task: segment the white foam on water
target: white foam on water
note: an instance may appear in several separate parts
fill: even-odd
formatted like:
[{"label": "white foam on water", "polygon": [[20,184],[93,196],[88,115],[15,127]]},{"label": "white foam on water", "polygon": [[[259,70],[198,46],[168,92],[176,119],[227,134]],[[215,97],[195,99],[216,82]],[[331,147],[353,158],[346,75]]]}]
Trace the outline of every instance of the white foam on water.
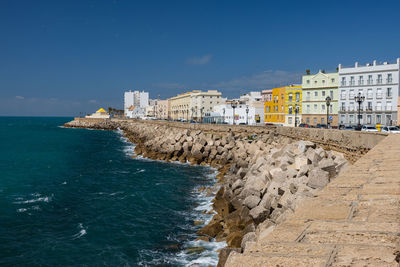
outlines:
[{"label": "white foam on water", "polygon": [[21,209],[17,209],[17,212],[21,213],[27,211],[27,209],[25,208],[19,208]]},{"label": "white foam on water", "polygon": [[122,149],[125,155],[129,157],[131,157],[135,155],[135,154],[134,150],[136,146],[128,141],[128,139],[123,136],[123,132],[120,128],[116,128],[118,129],[114,131],[121,136],[119,138],[125,145],[123,149]]},{"label": "white foam on water", "polygon": [[13,203],[15,204],[26,204],[40,202],[49,202],[51,201],[51,197],[47,197],[48,196],[44,197],[40,197],[35,199],[33,199],[23,201],[19,201]]},{"label": "white foam on water", "polygon": [[83,227],[82,223],[79,223],[78,225],[78,229],[80,229],[80,230],[77,234],[73,235],[73,239],[78,239],[83,236],[87,234],[87,232],[85,228]]},{"label": "white foam on water", "polygon": [[62,185],[66,185],[67,183],[65,180],[62,184]]}]

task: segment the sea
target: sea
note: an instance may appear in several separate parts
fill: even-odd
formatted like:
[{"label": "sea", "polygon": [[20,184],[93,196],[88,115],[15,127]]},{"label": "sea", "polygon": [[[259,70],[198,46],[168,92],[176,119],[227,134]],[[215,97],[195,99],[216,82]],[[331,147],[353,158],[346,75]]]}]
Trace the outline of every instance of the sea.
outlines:
[{"label": "sea", "polygon": [[213,186],[216,181],[216,170],[209,167],[177,163],[169,163],[134,157],[134,144],[128,143],[120,130],[112,131],[62,128],[63,124],[74,118],[46,117],[0,117],[0,266],[216,266],[218,261],[218,250],[227,244],[223,242],[196,241],[196,231],[202,226],[193,224],[196,220],[208,222],[213,214],[204,214],[211,209],[211,197],[199,188]]}]

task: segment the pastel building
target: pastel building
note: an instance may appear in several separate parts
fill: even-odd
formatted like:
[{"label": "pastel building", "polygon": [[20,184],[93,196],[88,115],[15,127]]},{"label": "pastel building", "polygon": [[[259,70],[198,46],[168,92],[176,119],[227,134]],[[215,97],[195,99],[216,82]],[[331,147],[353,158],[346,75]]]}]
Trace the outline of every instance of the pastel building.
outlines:
[{"label": "pastel building", "polygon": [[[139,108],[143,109],[143,114],[145,114],[145,110],[146,108],[149,104],[149,93],[147,92],[141,91],[143,92],[137,91],[129,91],[124,93],[124,114],[126,117],[130,117],[131,112],[128,112],[130,108],[132,112],[132,108],[131,107]],[[140,114],[142,113],[138,113],[136,114]]]},{"label": "pastel building", "polygon": [[110,115],[102,108],[101,108],[94,113],[90,115],[85,116],[85,118],[102,119],[106,119],[110,118]]},{"label": "pastel building", "polygon": [[339,73],[326,73],[319,71],[318,73],[311,75],[304,75],[302,78],[302,86],[303,90],[302,99],[302,122],[306,123],[312,126],[316,126],[318,124],[327,124],[327,115],[328,115],[326,102],[326,98],[329,96],[331,100],[329,108],[329,122],[331,126],[336,127],[338,126],[338,109],[339,105],[338,96],[338,89]]},{"label": "pastel building", "polygon": [[399,80],[400,58],[394,63],[384,62],[379,65],[376,61],[363,65],[359,65],[357,61],[352,67],[343,67],[340,63],[338,67],[339,71],[339,91],[340,95],[339,104],[339,124],[349,124],[354,125],[358,124],[358,113],[359,109],[358,104],[353,97],[360,95],[366,97],[361,105],[360,114],[361,112],[360,121],[361,124],[375,125],[379,124],[384,125],[399,125]]},{"label": "pastel building", "polygon": [[195,91],[187,92],[176,96],[169,99],[170,104],[169,113],[169,117],[174,120],[182,119],[185,120],[201,120],[205,113],[213,111],[214,106],[221,104],[222,94],[216,90],[212,90],[204,91],[197,90]]},{"label": "pastel building", "polygon": [[290,85],[289,87],[285,87],[273,88],[272,91],[271,100],[265,102],[265,123],[269,123],[283,125],[285,122],[285,94],[286,88],[290,88]]},{"label": "pastel building", "polygon": [[302,98],[302,86],[298,85],[293,85],[289,87],[287,87],[286,86],[284,103],[285,107],[285,121],[284,125],[293,127],[299,125],[301,121],[302,107],[301,108]]}]

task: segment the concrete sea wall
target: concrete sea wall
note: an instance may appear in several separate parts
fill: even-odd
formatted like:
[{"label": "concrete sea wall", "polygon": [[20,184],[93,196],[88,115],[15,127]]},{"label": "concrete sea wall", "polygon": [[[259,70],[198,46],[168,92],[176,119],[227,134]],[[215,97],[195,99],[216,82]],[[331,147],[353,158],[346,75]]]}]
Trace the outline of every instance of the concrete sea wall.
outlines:
[{"label": "concrete sea wall", "polygon": [[302,201],[313,197],[351,163],[355,161],[386,137],[385,135],[333,130],[279,127],[275,128],[221,125],[191,124],[159,121],[111,120],[76,119],[64,126],[114,130],[118,128],[124,131],[126,137],[136,145],[135,151],[137,155],[159,160],[189,162],[193,164],[205,164],[218,168],[220,188],[215,197],[213,207],[216,212],[211,222],[198,231],[198,235],[203,239],[225,240],[229,246],[221,251],[219,266],[224,266],[226,259],[232,251],[241,252],[246,248],[246,244],[253,242],[268,229],[285,221],[287,217],[294,213],[297,207]]}]

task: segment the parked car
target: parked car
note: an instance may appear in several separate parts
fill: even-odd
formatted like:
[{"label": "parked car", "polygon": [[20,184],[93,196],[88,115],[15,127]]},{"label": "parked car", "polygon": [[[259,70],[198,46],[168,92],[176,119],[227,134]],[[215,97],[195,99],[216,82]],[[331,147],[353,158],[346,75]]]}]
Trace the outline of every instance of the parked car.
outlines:
[{"label": "parked car", "polygon": [[382,126],[381,128],[381,132],[390,133],[400,133],[400,130],[398,126]]},{"label": "parked car", "polygon": [[354,126],[350,125],[344,125],[339,129],[344,130],[348,130],[352,131],[355,130]]},{"label": "parked car", "polygon": [[240,123],[238,124],[240,125],[246,125],[246,123],[242,122]]},{"label": "parked car", "polygon": [[326,124],[318,124],[317,123],[316,128],[325,128],[326,130],[327,126]]},{"label": "parked car", "polygon": [[379,132],[377,128],[375,126],[371,125],[363,125],[361,129],[361,131],[368,132]]},{"label": "parked car", "polygon": [[265,127],[266,126],[272,127],[270,126],[276,126],[272,123],[265,123]]},{"label": "parked car", "polygon": [[194,120],[190,120],[190,123],[199,123],[199,122]]},{"label": "parked car", "polygon": [[309,128],[310,128],[310,125],[309,125],[305,123],[301,123],[301,125],[300,123],[298,127]]}]

